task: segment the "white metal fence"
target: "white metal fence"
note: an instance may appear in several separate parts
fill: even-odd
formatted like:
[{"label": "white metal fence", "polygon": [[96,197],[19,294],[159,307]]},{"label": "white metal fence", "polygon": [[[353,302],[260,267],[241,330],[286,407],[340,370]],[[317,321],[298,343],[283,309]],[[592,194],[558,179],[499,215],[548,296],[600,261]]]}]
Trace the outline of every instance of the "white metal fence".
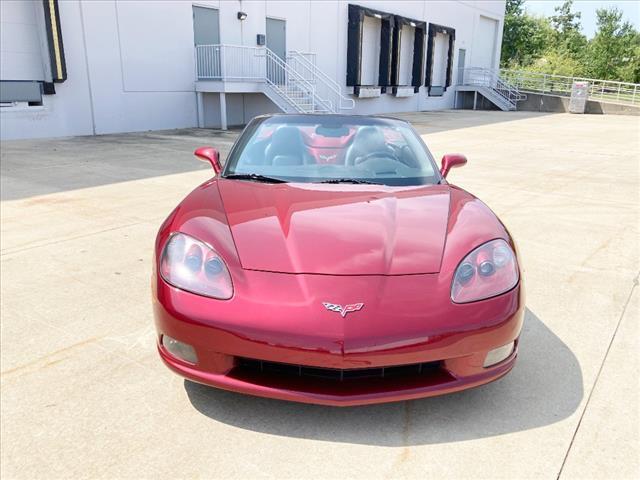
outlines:
[{"label": "white metal fence", "polygon": [[505,69],[500,69],[500,75],[506,81],[522,90],[547,94],[567,96],[571,94],[572,85],[575,81],[588,82],[589,86],[589,98],[618,103],[640,104],[640,84],[579,77],[574,77]]},{"label": "white metal fence", "polygon": [[201,80],[223,80],[249,81],[264,80],[266,71],[265,52],[264,48],[227,45],[196,45],[196,60],[197,78]]},{"label": "white metal fence", "polygon": [[352,109],[356,103],[351,99],[343,96],[339,85],[316,66],[314,54],[298,52],[289,52],[286,61],[267,48],[227,45],[197,45],[195,50],[196,76],[198,80],[210,80],[263,82],[270,92],[275,92],[281,97],[278,105],[297,112],[337,112],[343,109]]},{"label": "white metal fence", "polygon": [[459,85],[465,85],[489,88],[497,95],[506,102],[514,107],[518,101],[523,100],[527,97],[520,93],[519,89],[508,81],[501,77],[500,71],[496,70],[479,67],[470,67],[459,70],[458,81]]}]

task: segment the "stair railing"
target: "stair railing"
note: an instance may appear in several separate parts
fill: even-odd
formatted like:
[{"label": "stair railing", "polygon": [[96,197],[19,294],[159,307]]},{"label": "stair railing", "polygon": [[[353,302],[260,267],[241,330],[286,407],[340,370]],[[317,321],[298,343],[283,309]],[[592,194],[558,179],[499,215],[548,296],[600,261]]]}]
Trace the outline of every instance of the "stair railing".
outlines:
[{"label": "stair railing", "polygon": [[324,100],[317,95],[315,86],[301,75],[285,61],[268,48],[264,48],[266,71],[265,80],[268,85],[286,99],[290,105],[300,113],[312,113],[318,111],[330,111],[330,105]]},{"label": "stair railing", "polygon": [[[196,45],[196,76],[198,80],[211,80],[264,82],[282,101],[280,107],[287,107],[301,113],[326,112],[336,112],[334,106],[338,104],[318,94],[317,85],[326,86],[331,80],[322,71],[309,67],[314,65],[302,54],[295,54],[295,60],[290,64],[266,47],[255,47],[228,45]],[[330,85],[329,91],[335,94],[337,86],[334,81],[334,85]]]},{"label": "stair railing", "polygon": [[480,67],[469,67],[463,69],[459,78],[462,78],[461,85],[467,85],[472,86],[485,87],[491,90],[503,100],[513,107],[515,107],[517,102],[526,99],[526,95],[520,93],[517,87],[503,79],[500,75],[500,70],[489,69]]},{"label": "stair railing", "polygon": [[337,113],[341,110],[349,110],[354,108],[355,104],[354,100],[343,95],[341,88],[335,80],[334,80],[323,71],[317,67],[315,63],[309,60],[309,54],[293,50],[288,53],[287,61],[292,67],[295,70],[315,84],[320,96],[328,101],[331,106],[330,111]]},{"label": "stair railing", "polygon": [[202,80],[252,81],[263,81],[265,73],[264,61],[260,59],[262,48],[230,45],[196,45],[196,59],[197,79]]}]

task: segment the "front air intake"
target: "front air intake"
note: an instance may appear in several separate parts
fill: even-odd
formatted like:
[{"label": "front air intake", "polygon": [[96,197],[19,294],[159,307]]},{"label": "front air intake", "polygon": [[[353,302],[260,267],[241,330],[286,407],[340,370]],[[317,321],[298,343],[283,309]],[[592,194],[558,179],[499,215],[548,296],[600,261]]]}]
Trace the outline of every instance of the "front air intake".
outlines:
[{"label": "front air intake", "polygon": [[433,373],[441,368],[443,362],[430,362],[386,367],[343,369],[324,368],[258,360],[241,357],[237,357],[236,369],[254,373],[261,372],[267,374],[287,377],[316,378],[338,381],[346,381],[359,379],[376,378],[416,377]]}]

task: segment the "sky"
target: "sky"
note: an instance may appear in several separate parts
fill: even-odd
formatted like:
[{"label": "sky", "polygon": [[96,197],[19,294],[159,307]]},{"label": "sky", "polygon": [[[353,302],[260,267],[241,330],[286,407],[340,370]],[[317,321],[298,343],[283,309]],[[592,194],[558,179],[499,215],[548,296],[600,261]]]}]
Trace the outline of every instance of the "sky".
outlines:
[{"label": "sky", "polygon": [[[640,1],[634,0],[600,1],[594,0],[574,0],[572,11],[581,13],[581,21],[583,32],[588,38],[592,38],[596,30],[596,10],[600,8],[607,8],[611,6],[617,6],[623,13],[623,20],[628,20],[638,29],[640,29]],[[562,5],[563,0],[526,0],[525,5],[526,10],[531,13],[547,16],[554,15],[554,7]]]}]

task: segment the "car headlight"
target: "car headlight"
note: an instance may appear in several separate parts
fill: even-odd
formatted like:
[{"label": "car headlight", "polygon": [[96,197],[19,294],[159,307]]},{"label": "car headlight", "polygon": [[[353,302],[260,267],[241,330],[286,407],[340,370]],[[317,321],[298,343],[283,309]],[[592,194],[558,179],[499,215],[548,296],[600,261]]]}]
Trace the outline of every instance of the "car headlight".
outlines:
[{"label": "car headlight", "polygon": [[505,240],[497,239],[486,243],[471,251],[460,263],[456,269],[451,288],[451,300],[456,303],[467,303],[493,297],[511,290],[518,283],[519,275],[515,254]]},{"label": "car headlight", "polygon": [[201,295],[224,300],[231,298],[233,294],[233,288],[229,271],[222,259],[215,250],[202,242],[188,235],[181,233],[175,233],[170,238],[163,250],[160,262],[160,274],[166,282],[178,288]]}]

